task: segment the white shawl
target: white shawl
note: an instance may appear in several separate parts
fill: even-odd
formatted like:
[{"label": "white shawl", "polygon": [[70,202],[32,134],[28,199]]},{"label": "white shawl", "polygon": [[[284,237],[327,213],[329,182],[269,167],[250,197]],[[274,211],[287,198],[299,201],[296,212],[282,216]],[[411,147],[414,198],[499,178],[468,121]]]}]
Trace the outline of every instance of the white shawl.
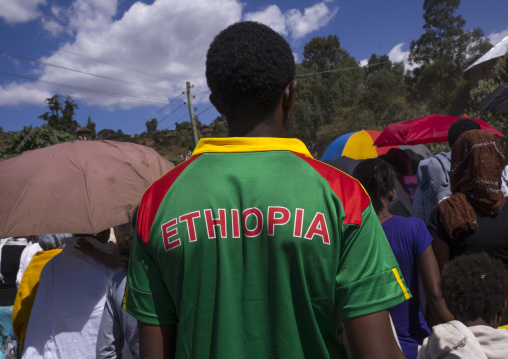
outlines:
[{"label": "white shawl", "polygon": [[504,359],[508,358],[508,330],[502,329],[497,329],[487,326],[480,325],[471,327],[467,327],[459,321],[454,320],[447,323],[432,327],[432,335],[424,340],[418,354],[418,359],[445,359],[449,358],[494,359]]}]

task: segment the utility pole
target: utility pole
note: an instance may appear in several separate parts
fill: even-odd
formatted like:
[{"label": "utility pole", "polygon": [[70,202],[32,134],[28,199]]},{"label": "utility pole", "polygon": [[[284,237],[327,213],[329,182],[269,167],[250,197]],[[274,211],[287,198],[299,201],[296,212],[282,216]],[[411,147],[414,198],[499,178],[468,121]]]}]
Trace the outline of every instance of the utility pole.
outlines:
[{"label": "utility pole", "polygon": [[190,90],[191,86],[190,87],[190,82],[186,82],[187,90],[188,105],[189,109],[190,119],[192,126],[193,133],[195,145],[197,145],[198,141],[197,127],[196,118],[194,117],[192,103]]}]

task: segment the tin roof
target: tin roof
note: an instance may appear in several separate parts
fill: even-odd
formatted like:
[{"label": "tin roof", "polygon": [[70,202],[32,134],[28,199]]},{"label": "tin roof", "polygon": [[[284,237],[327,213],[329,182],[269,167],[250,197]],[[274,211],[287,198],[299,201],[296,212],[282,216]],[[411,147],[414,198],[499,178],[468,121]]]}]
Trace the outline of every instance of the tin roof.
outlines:
[{"label": "tin roof", "polygon": [[463,71],[465,72],[478,65],[489,60],[497,58],[505,55],[508,50],[508,36],[501,41],[493,47],[487,52],[483,55],[467,68]]}]

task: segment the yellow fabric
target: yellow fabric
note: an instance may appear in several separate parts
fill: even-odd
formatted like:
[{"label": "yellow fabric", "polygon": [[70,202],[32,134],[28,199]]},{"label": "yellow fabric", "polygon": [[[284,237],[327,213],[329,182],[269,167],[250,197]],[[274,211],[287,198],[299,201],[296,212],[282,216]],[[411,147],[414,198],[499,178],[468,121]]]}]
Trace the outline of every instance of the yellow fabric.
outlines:
[{"label": "yellow fabric", "polygon": [[498,327],[498,329],[503,329],[508,330],[508,324],[503,326]]},{"label": "yellow fabric", "polygon": [[396,268],[393,268],[392,271],[399,285],[403,291],[406,300],[408,300],[411,298],[408,292],[408,291],[403,283],[399,274]]},{"label": "yellow fabric", "polygon": [[293,138],[259,137],[228,137],[224,138],[204,138],[199,141],[192,155],[193,156],[200,154],[209,152],[216,153],[251,152],[276,151],[290,151],[298,153],[311,158],[312,156],[305,145],[300,140]]},{"label": "yellow fabric", "polygon": [[46,263],[56,255],[62,251],[62,249],[52,249],[54,250],[40,251],[35,254],[24,272],[20,285],[17,292],[14,304],[12,318],[14,332],[18,340],[19,352],[23,352],[24,341],[29,318],[38,287],[41,272]]},{"label": "yellow fabric", "polygon": [[374,158],[378,157],[378,154],[372,138],[371,134],[365,131],[359,131],[350,136],[343,150],[342,155],[355,159],[363,159]]}]

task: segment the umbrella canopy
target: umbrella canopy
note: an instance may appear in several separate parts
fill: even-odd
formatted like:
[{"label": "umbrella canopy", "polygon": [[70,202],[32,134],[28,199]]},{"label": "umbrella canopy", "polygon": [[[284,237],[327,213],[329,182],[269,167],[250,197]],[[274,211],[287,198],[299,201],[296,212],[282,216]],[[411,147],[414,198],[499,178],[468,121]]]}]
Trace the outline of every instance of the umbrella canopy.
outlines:
[{"label": "umbrella canopy", "polygon": [[325,151],[320,160],[323,161],[329,161],[344,156],[354,159],[365,159],[378,157],[379,155],[387,153],[391,147],[386,147],[380,148],[374,146],[374,142],[378,137],[382,131],[368,130],[363,130],[342,135],[335,140],[330,145]]},{"label": "umbrella canopy", "polygon": [[[374,143],[377,146],[411,145],[440,142],[447,142],[448,138],[448,130],[451,124],[456,121],[461,119],[461,117],[434,114],[416,119],[390,124],[384,129]],[[505,136],[496,129],[480,119],[471,119],[479,124],[481,129],[492,133],[499,137]]]},{"label": "umbrella canopy", "polygon": [[97,233],[108,228],[128,222],[130,213],[139,203],[145,190],[158,178],[175,166],[149,147],[131,143],[111,141],[73,141],[26,152],[20,156],[0,162],[0,237],[17,236],[58,233]]},{"label": "umbrella canopy", "polygon": [[492,110],[508,110],[508,84],[505,84],[498,87],[483,100],[478,106],[479,109],[483,111]]},{"label": "umbrella canopy", "polygon": [[346,156],[342,156],[342,157],[337,158],[330,161],[323,161],[326,163],[350,175],[352,175],[354,169],[359,163],[363,161],[364,160],[353,159]]}]

